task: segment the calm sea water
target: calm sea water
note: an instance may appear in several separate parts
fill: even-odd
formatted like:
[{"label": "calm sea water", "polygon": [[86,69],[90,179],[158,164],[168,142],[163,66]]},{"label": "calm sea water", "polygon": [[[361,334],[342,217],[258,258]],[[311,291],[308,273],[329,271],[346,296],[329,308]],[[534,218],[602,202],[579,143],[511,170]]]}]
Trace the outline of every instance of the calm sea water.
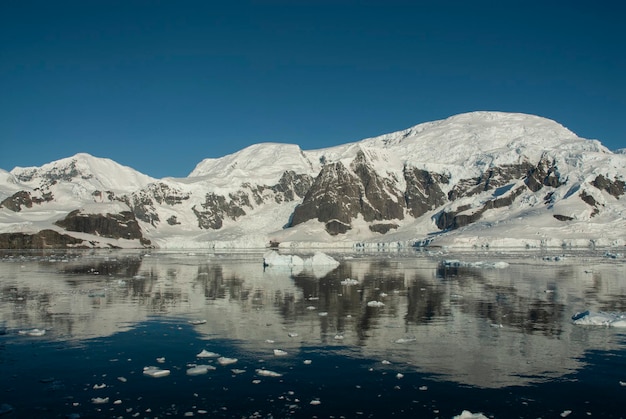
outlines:
[{"label": "calm sea water", "polygon": [[[1,418],[129,418],[200,417],[254,418],[320,417],[325,418],[455,417],[465,410],[496,418],[626,417],[626,329],[572,325],[571,315],[584,310],[626,312],[626,260],[588,252],[559,254],[478,252],[454,254],[431,252],[333,254],[342,263],[335,269],[292,270],[287,268],[263,268],[261,253],[97,252],[1,254],[0,269],[0,412]],[[162,377],[150,377],[144,369],[153,366],[165,371]],[[198,357],[204,351],[215,357]]]}]

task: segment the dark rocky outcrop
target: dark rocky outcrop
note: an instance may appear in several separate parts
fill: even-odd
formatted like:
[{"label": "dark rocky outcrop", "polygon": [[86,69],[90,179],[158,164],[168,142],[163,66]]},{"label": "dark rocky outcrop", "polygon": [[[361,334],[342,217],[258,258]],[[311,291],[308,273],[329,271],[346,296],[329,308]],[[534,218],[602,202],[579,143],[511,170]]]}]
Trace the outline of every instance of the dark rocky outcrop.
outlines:
[{"label": "dark rocky outcrop", "polygon": [[108,238],[123,239],[140,239],[144,245],[150,244],[143,237],[140,227],[133,213],[129,211],[123,211],[117,214],[83,214],[79,209],[71,212],[63,219],[56,222],[55,224],[69,231],[80,232]]},{"label": "dark rocky outcrop", "polygon": [[393,229],[397,229],[399,227],[398,224],[390,223],[380,223],[376,224],[373,224],[369,226],[370,231],[379,233],[384,234],[388,232]]},{"label": "dark rocky outcrop", "polygon": [[554,161],[550,161],[546,158],[542,157],[537,166],[528,170],[525,181],[526,184],[531,191],[536,192],[545,186],[556,188],[562,185],[560,181],[556,165]]},{"label": "dark rocky outcrop", "polygon": [[408,213],[413,217],[417,218],[443,204],[447,201],[446,195],[442,190],[440,185],[449,183],[449,178],[444,175],[430,172],[416,168],[404,167],[404,178],[406,182],[405,200]]},{"label": "dark rocky outcrop", "polygon": [[82,240],[68,235],[59,233],[53,230],[47,229],[34,234],[18,233],[4,233],[0,234],[0,249],[45,249],[52,248],[56,249],[69,248],[88,248],[90,243],[86,243]]},{"label": "dark rocky outcrop", "polygon": [[476,178],[468,179],[464,179],[460,181],[452,188],[448,194],[448,200],[453,201],[462,197],[470,196],[487,191],[503,187],[508,184],[513,180],[520,179],[535,168],[528,162],[524,162],[516,165],[507,165],[491,167]]},{"label": "dark rocky outcrop", "polygon": [[573,217],[558,214],[554,214],[553,217],[558,220],[561,221],[570,221],[574,219]]},{"label": "dark rocky outcrop", "polygon": [[623,180],[615,179],[612,181],[606,178],[602,175],[598,175],[591,184],[599,189],[603,190],[607,192],[616,198],[618,198],[625,193],[626,184]]},{"label": "dark rocky outcrop", "polygon": [[231,194],[228,200],[223,196],[213,193],[205,194],[205,202],[201,204],[201,209],[198,209],[195,205],[192,209],[198,220],[199,227],[205,229],[221,229],[224,219],[227,217],[235,220],[240,217],[246,215],[246,213],[241,206],[246,206],[251,207],[247,195],[243,194],[237,195]]},{"label": "dark rocky outcrop", "polygon": [[40,204],[44,202],[48,202],[53,200],[53,195],[49,192],[44,193],[40,196],[32,196],[31,192],[25,191],[19,191],[4,200],[0,203],[0,207],[3,207],[15,212],[21,211],[22,207],[31,208],[35,204]]}]

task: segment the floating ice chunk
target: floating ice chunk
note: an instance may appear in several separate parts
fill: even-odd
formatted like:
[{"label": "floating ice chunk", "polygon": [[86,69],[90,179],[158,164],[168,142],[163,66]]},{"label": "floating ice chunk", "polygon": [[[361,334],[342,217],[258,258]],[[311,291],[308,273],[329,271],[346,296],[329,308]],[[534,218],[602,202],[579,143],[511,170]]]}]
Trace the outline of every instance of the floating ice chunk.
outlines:
[{"label": "floating ice chunk", "polygon": [[159,363],[165,363],[165,357],[158,357],[160,358],[156,358],[156,361]]},{"label": "floating ice chunk", "polygon": [[252,383],[255,384],[260,384],[261,382],[261,380],[257,379],[252,380]]},{"label": "floating ice chunk", "polygon": [[298,335],[299,334],[295,332],[291,332],[287,334],[289,335],[287,336],[294,338],[292,337],[297,337]]},{"label": "floating ice chunk", "polygon": [[92,398],[91,401],[94,404],[105,404],[109,402],[109,397],[101,398],[99,397],[95,397],[97,398]]},{"label": "floating ice chunk", "polygon": [[187,369],[186,374],[190,376],[202,375],[207,373],[209,371],[216,370],[215,366],[209,365],[198,365]]},{"label": "floating ice chunk", "polygon": [[282,377],[282,374],[269,370],[261,369],[257,369],[256,372],[258,375],[268,377]]},{"label": "floating ice chunk", "polygon": [[98,384],[94,384],[93,387],[93,389],[102,389],[107,387],[108,386],[104,383],[99,385]]},{"label": "floating ice chunk", "polygon": [[289,354],[285,351],[280,349],[274,349],[273,352],[275,356],[285,356]]},{"label": "floating ice chunk", "polygon": [[319,312],[318,315],[322,317],[328,316],[328,312]]},{"label": "floating ice chunk", "polygon": [[384,365],[390,365],[391,363],[391,362],[387,360],[383,360],[380,362]]},{"label": "floating ice chunk", "polygon": [[164,377],[170,375],[170,370],[164,369],[162,369],[158,367],[152,366],[147,366],[149,367],[144,367],[143,374],[150,377],[157,378]]},{"label": "floating ice chunk", "polygon": [[317,399],[313,400],[310,403],[310,405],[320,405],[321,403],[321,401]]},{"label": "floating ice chunk", "polygon": [[220,365],[224,366],[236,363],[238,360],[237,358],[219,357],[217,360],[217,361]]},{"label": "floating ice chunk", "polygon": [[199,320],[190,320],[189,323],[193,325],[197,325],[204,324],[208,321],[206,320],[203,319]]},{"label": "floating ice chunk", "polygon": [[309,365],[312,364],[312,360],[306,359],[308,360],[304,360],[303,362],[305,365]]},{"label": "floating ice chunk", "polygon": [[560,415],[561,417],[565,417],[569,416],[572,412],[571,410],[567,410],[563,411]]},{"label": "floating ice chunk", "polygon": [[231,372],[236,375],[238,375],[246,372],[246,370],[242,369],[231,369]]},{"label": "floating ice chunk", "polygon": [[45,335],[46,331],[45,329],[39,329],[35,328],[34,329],[26,330],[22,330],[18,331],[19,335],[35,337],[41,336]]},{"label": "floating ice chunk", "polygon": [[572,318],[573,323],[577,325],[592,325],[596,326],[619,327],[626,327],[626,313],[617,313],[595,312],[587,310],[587,311],[576,313]]},{"label": "floating ice chunk", "polygon": [[355,279],[347,278],[340,282],[342,286],[343,285],[349,286],[352,285],[358,285],[359,283],[359,281]]},{"label": "floating ice chunk", "polygon": [[307,310],[316,310],[316,307],[314,306],[307,306]]},{"label": "floating ice chunk", "polygon": [[264,266],[273,267],[271,266],[294,267],[303,267],[326,266],[335,267],[339,265],[339,262],[333,258],[321,252],[317,252],[311,257],[305,258],[295,255],[284,255],[272,250],[265,253],[263,257],[263,261]]},{"label": "floating ice chunk", "polygon": [[385,304],[383,302],[377,301],[369,301],[367,304],[368,307],[383,307]]},{"label": "floating ice chunk", "polygon": [[467,262],[454,259],[450,260],[445,260],[442,262],[444,266],[449,267],[468,267],[490,269],[504,269],[510,267],[509,263],[503,261],[491,262],[484,261],[468,262]]},{"label": "floating ice chunk", "polygon": [[220,356],[219,354],[205,350],[204,348],[201,352],[196,355],[196,357],[201,358],[216,358]]},{"label": "floating ice chunk", "polygon": [[471,413],[473,412],[467,410],[463,410],[461,414],[453,417],[453,419],[488,419],[484,414],[480,413]]},{"label": "floating ice chunk", "polygon": [[396,376],[397,379],[401,379],[405,376],[401,373],[397,373]]},{"label": "floating ice chunk", "polygon": [[118,381],[123,382],[123,383],[127,382],[127,378],[120,376],[121,377],[117,377]]},{"label": "floating ice chunk", "polygon": [[406,337],[404,338],[400,338],[395,341],[395,343],[402,344],[413,342],[416,342],[417,339],[413,337]]}]

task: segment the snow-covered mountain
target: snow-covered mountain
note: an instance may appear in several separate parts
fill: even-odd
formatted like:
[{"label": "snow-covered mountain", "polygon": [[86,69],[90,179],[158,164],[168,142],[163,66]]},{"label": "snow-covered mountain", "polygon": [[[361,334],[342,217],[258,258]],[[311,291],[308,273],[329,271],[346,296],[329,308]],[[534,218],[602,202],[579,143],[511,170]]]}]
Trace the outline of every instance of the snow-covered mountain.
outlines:
[{"label": "snow-covered mountain", "polygon": [[626,208],[625,201],[626,154],[611,152],[598,141],[580,138],[554,121],[532,115],[494,112],[474,112],[422,124],[405,130],[334,147],[306,151],[293,144],[260,143],[219,159],[203,159],[186,178],[155,179],[107,159],[81,154],[37,167],[0,171],[0,248],[21,248],[91,246],[183,248],[340,247],[402,247],[432,245],[464,247],[619,246],[626,244]]}]

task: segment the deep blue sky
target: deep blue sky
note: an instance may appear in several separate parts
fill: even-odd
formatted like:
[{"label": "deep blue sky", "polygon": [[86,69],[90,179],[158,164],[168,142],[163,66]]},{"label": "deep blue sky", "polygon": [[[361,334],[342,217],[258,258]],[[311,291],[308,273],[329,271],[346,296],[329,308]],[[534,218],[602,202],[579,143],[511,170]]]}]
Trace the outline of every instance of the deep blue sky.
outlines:
[{"label": "deep blue sky", "polygon": [[228,1],[3,0],[0,4],[0,169],[38,165],[81,152],[112,159],[155,177],[186,176],[202,158],[223,156],[255,143],[269,141],[299,144],[304,149],[327,147],[407,128],[416,124],[474,110],[494,110],[530,113],[556,120],[583,137],[598,139],[610,149],[626,148],[626,7],[622,1],[563,1],[358,1],[335,0]]}]

